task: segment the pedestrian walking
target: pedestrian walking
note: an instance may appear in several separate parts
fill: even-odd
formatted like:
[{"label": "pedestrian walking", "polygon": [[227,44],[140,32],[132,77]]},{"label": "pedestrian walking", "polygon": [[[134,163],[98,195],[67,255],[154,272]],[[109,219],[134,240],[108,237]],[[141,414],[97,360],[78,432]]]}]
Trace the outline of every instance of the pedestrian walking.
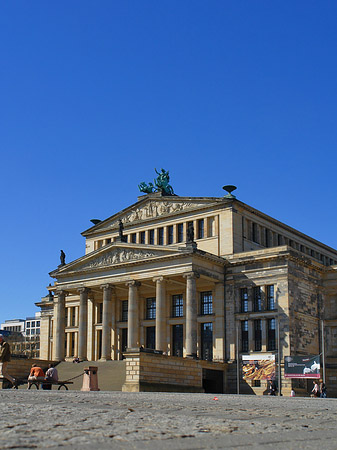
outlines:
[{"label": "pedestrian walking", "polygon": [[274,380],[268,380],[268,395],[275,396],[276,396],[277,389],[276,384]]},{"label": "pedestrian walking", "polygon": [[322,381],[324,380],[320,380],[320,397],[322,398],[326,398],[327,396],[327,391],[326,384]]},{"label": "pedestrian walking", "polygon": [[320,390],[319,385],[317,379],[316,381],[315,379],[313,388],[311,392],[311,397],[320,397]]},{"label": "pedestrian walking", "polygon": [[12,383],[12,387],[16,387],[16,383],[15,379],[8,374],[7,370],[7,366],[11,358],[10,346],[9,345],[4,339],[4,335],[0,334],[0,377],[5,378],[8,380]]}]

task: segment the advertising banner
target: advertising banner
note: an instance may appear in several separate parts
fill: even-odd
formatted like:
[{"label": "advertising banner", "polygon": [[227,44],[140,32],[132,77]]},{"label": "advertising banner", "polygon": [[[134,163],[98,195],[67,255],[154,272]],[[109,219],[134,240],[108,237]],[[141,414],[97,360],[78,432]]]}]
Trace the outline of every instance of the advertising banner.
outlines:
[{"label": "advertising banner", "polygon": [[285,357],[284,362],[285,362],[284,367],[285,375],[284,373],[285,378],[295,378],[320,379],[320,355],[316,356],[289,356]]},{"label": "advertising banner", "polygon": [[242,355],[242,374],[244,380],[258,380],[275,379],[275,355],[269,354],[258,354],[254,353],[256,354]]}]

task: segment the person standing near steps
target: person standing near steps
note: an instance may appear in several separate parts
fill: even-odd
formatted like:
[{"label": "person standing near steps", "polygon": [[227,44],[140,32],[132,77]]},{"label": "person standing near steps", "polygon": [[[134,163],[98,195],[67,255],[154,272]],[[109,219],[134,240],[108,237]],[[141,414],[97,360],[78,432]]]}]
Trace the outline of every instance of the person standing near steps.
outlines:
[{"label": "person standing near steps", "polygon": [[15,379],[8,374],[7,371],[7,366],[11,358],[10,346],[9,345],[4,339],[4,335],[0,334],[0,377],[2,377],[8,379],[12,384],[14,388],[15,386]]}]

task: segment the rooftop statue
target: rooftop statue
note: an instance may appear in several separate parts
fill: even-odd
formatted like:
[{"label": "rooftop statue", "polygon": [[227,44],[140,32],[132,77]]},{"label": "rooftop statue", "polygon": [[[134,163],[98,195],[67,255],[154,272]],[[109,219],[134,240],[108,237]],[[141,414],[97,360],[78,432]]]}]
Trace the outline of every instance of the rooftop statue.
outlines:
[{"label": "rooftop statue", "polygon": [[163,168],[159,173],[155,168],[155,172],[156,172],[158,176],[154,181],[154,185],[150,181],[148,185],[144,182],[143,182],[138,185],[140,191],[146,193],[161,192],[163,196],[164,195],[166,196],[175,195],[172,187],[169,183],[169,171],[165,171]]}]

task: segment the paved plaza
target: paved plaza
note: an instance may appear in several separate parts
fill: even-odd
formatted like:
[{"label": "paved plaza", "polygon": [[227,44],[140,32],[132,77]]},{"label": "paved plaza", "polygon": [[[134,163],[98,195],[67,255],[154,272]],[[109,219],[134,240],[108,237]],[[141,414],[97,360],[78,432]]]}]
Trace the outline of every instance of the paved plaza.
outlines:
[{"label": "paved plaza", "polygon": [[143,393],[59,391],[30,391],[22,390],[0,390],[1,417],[0,422],[0,449],[50,448],[65,447],[88,449],[207,449],[230,448],[301,449],[337,449],[337,429],[336,425],[337,399],[323,399],[217,395],[218,400],[211,394]]}]

